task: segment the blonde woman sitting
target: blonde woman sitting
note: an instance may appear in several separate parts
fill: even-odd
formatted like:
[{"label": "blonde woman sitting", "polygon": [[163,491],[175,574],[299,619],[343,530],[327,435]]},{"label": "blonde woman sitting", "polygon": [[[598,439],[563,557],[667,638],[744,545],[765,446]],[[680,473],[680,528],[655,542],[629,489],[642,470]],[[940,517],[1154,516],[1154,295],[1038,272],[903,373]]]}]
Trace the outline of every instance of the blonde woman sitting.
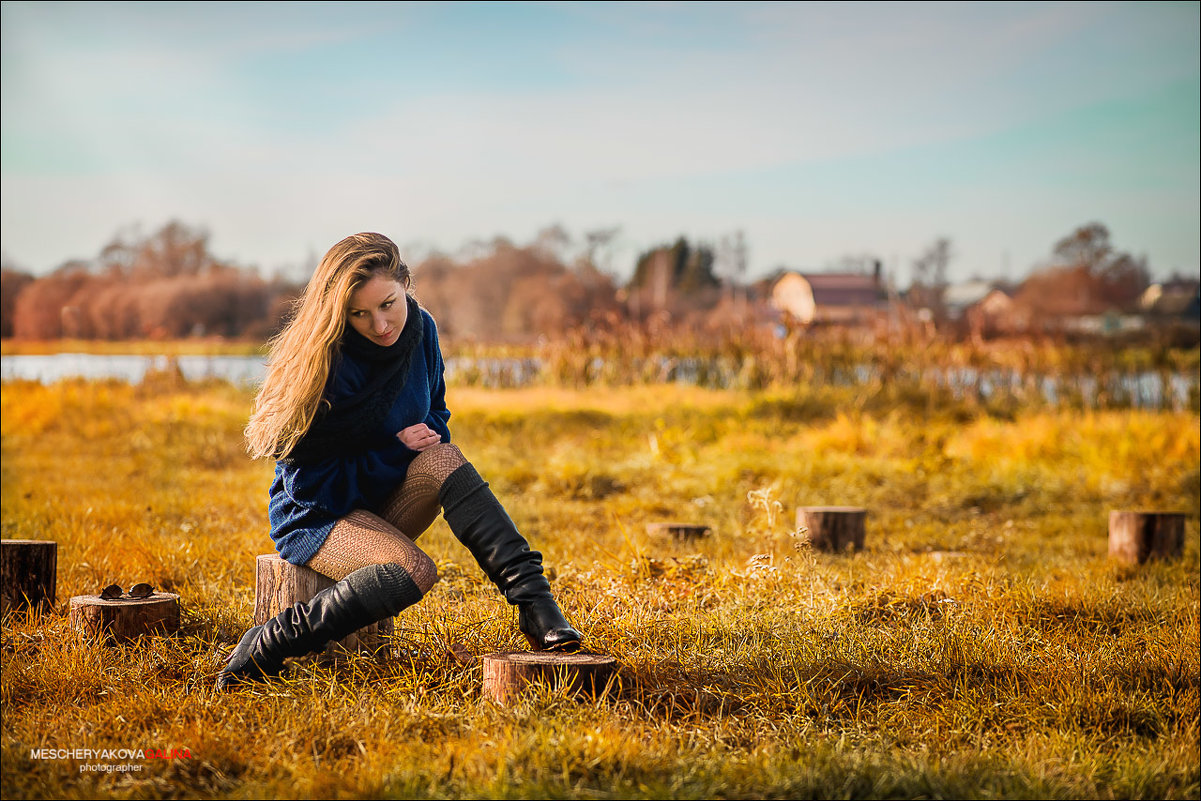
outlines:
[{"label": "blonde woman sitting", "polygon": [[435,564],[415,543],[441,510],[454,535],[468,548],[489,578],[519,611],[519,627],[534,649],[576,651],[582,636],[564,619],[541,568],[541,553],[532,550],[480,475],[451,441],[441,354],[434,320],[408,293],[412,278],[393,241],[377,233],[359,233],[331,247],[305,289],[292,320],[272,342],[266,377],[245,432],[251,456],[277,459],[268,510],[272,537],[282,558],[296,565],[305,565],[335,580],[335,585],[244,634],[217,680],[218,689],[280,674],[286,658],[320,650],[328,643],[417,603],[438,580]]}]

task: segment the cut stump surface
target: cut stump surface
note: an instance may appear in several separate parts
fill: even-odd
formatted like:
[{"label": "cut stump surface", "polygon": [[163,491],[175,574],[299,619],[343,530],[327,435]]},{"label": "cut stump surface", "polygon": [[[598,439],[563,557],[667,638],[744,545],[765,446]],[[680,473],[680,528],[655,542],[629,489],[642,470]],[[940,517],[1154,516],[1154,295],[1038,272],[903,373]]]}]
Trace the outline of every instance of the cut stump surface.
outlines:
[{"label": "cut stump surface", "polygon": [[569,693],[596,697],[605,693],[616,684],[619,664],[615,658],[599,654],[520,651],[495,653],[482,657],[484,694],[503,704],[512,703],[530,684],[538,684]]}]

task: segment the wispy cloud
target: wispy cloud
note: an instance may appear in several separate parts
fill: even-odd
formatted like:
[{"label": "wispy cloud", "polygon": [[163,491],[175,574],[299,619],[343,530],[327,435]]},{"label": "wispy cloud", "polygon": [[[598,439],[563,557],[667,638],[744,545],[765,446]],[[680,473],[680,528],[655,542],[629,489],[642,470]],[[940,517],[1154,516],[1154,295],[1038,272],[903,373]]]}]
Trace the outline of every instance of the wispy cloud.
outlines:
[{"label": "wispy cloud", "polygon": [[[475,235],[530,232],[540,224],[625,225],[631,245],[685,231],[715,236],[736,225],[748,231],[760,270],[781,262],[821,262],[839,248],[904,252],[920,239],[946,234],[995,254],[1004,246],[983,210],[973,223],[959,195],[966,163],[1002,205],[1029,203],[1001,179],[1016,153],[996,144],[1041,128],[1037,161],[1089,162],[1114,179],[1086,192],[1060,183],[1026,190],[1066,198],[1053,224],[1070,226],[1091,219],[1099,206],[1130,216],[1123,203],[1105,200],[1129,184],[1130,162],[1158,175],[1160,163],[1146,160],[1148,141],[1183,149],[1154,155],[1165,163],[1195,160],[1196,115],[1189,107],[1163,107],[1140,128],[1109,136],[1119,118],[1095,112],[1096,134],[1079,135],[1078,114],[1121,107],[1198,80],[1197,5],[864,3],[608,4],[3,4],[3,104],[1,150],[5,252],[45,269],[66,255],[96,250],[98,230],[110,232],[132,219],[178,216],[205,223],[243,259],[278,264],[369,217],[413,230],[447,248]],[[1131,216],[1127,230],[1145,231],[1172,266],[1197,261],[1195,223],[1171,236]],[[835,220],[813,197],[838,198],[874,175],[871,197]],[[1003,237],[1028,242],[1030,257],[1048,246],[1044,215],[1014,225]],[[60,230],[65,206],[76,214],[68,231]]]}]

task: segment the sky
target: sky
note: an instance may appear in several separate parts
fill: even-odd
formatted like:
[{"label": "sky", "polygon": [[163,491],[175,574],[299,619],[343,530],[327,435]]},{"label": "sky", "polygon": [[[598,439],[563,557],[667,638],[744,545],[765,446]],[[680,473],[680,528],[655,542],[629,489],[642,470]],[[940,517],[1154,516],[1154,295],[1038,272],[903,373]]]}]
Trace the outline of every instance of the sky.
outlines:
[{"label": "sky", "polygon": [[1020,278],[1049,260],[1054,243],[1085,223],[1103,222],[1116,248],[1146,259],[1153,276],[1201,274],[1201,146],[1198,3],[47,3],[3,2],[0,24],[0,244],[5,262],[41,275],[73,258],[91,259],[120,232],[151,233],[173,218],[208,232],[211,252],[243,266],[300,278],[333,243],[356,231],[375,230],[393,237],[409,260],[501,236],[523,245],[549,226],[560,225],[580,244],[589,230],[618,229],[601,266],[627,278],[639,253],[678,238],[713,244],[742,231],[749,279],[783,268],[818,271],[835,268],[849,255],[878,257],[900,285],[908,283],[913,262],[940,236],[952,242],[949,278]]}]

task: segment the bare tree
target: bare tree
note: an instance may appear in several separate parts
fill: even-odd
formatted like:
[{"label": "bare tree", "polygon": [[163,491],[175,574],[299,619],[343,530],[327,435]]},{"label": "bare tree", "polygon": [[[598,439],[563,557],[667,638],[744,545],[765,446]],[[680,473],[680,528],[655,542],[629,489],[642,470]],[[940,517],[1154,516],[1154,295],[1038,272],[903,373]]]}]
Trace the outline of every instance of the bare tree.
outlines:
[{"label": "bare tree", "polygon": [[953,256],[950,239],[939,237],[913,263],[913,269],[910,293],[911,303],[919,308],[929,309],[937,321],[945,318],[945,310],[942,300],[943,294],[948,284],[947,271]]},{"label": "bare tree", "polygon": [[556,223],[542,229],[536,234],[533,247],[556,259],[561,262],[565,262],[569,259],[568,252],[572,245],[572,238],[569,232],[560,224]]},{"label": "bare tree", "polygon": [[621,230],[620,226],[601,228],[585,232],[586,247],[585,264],[593,269],[607,273],[611,273],[611,264],[613,256],[612,248]]},{"label": "bare tree", "polygon": [[1092,281],[1094,294],[1103,304],[1121,309],[1131,308],[1149,284],[1150,278],[1145,258],[1137,259],[1128,253],[1117,251],[1112,245],[1108,228],[1101,223],[1093,222],[1078,228],[1072,233],[1058,241],[1053,248],[1053,263],[1057,266],[1082,270]]},{"label": "bare tree", "polygon": [[735,313],[741,319],[745,312],[746,298],[745,276],[748,263],[747,247],[744,232],[740,228],[732,234],[723,235],[719,241],[715,256],[718,274],[725,279],[730,297],[735,307]]}]

